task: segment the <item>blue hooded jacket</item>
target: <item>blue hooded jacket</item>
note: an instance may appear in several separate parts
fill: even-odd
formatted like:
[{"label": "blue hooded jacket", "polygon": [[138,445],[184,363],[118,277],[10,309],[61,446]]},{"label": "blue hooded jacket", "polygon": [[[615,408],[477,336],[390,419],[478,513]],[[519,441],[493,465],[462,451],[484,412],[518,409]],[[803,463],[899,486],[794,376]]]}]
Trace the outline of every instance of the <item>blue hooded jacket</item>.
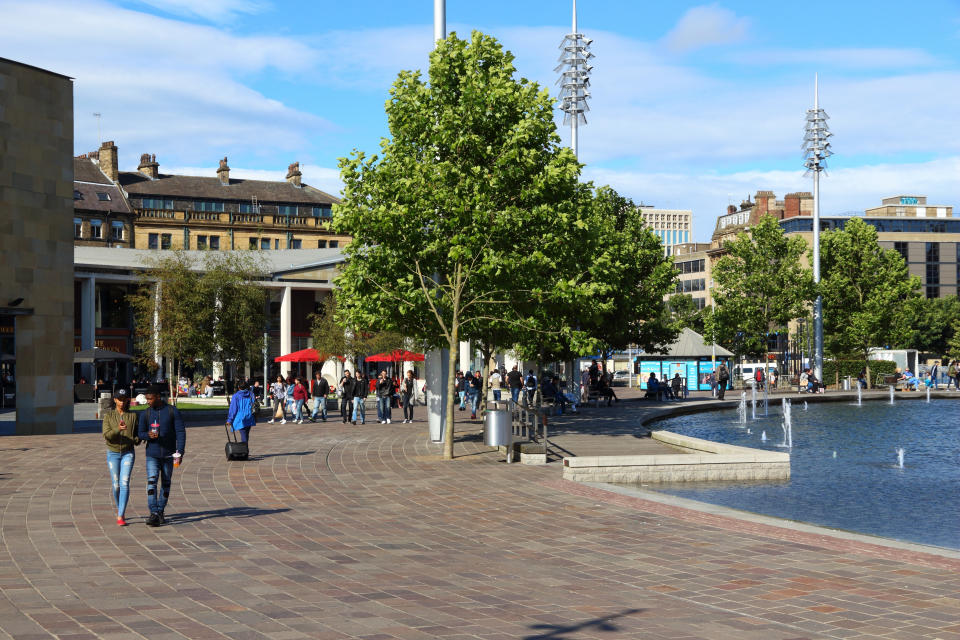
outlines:
[{"label": "blue hooded jacket", "polygon": [[256,418],[254,408],[254,394],[248,389],[236,392],[232,397],[229,408],[226,422],[232,425],[234,431],[236,431],[256,425]]}]

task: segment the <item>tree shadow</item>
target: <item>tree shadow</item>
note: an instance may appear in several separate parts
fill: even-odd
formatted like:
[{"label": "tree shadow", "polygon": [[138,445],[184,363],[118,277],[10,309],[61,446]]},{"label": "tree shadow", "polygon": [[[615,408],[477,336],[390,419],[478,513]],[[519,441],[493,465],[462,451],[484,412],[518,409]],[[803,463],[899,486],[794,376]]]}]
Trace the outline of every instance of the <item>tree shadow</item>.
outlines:
[{"label": "tree shadow", "polygon": [[296,456],[305,456],[315,454],[317,450],[309,450],[311,451],[287,452],[280,453],[260,454],[250,456],[249,461],[257,461],[273,457]]},{"label": "tree shadow", "polygon": [[573,624],[566,625],[546,624],[538,624],[529,626],[533,630],[543,630],[540,634],[523,636],[523,640],[562,640],[573,637],[569,635],[581,631],[589,629],[605,632],[616,632],[620,628],[610,622],[613,620],[642,612],[645,609],[631,609],[615,614],[600,618],[596,618]]},{"label": "tree shadow", "polygon": [[264,509],[252,507],[229,507],[227,508],[204,511],[171,514],[165,518],[169,524],[182,524],[196,522],[212,518],[224,517],[229,518],[248,518],[286,512],[292,510],[288,508],[268,509]]}]

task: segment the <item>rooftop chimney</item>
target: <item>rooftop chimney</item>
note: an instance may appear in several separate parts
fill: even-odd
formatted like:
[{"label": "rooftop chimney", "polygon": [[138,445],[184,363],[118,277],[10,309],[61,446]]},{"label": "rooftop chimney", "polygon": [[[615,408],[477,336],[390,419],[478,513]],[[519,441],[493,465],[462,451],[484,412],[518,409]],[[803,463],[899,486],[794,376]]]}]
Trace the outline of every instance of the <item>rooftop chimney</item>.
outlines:
[{"label": "rooftop chimney", "polygon": [[301,179],[302,175],[299,166],[299,162],[294,162],[288,166],[288,172],[285,180],[297,187],[301,187],[302,185]]},{"label": "rooftop chimney", "polygon": [[101,170],[112,182],[118,182],[118,151],[114,141],[108,141],[102,143],[98,151],[99,165]]},{"label": "rooftop chimney", "polygon": [[147,177],[153,180],[157,179],[159,176],[159,165],[156,161],[156,156],[154,155],[143,153],[141,157],[140,163],[137,170]]},{"label": "rooftop chimney", "polygon": [[229,173],[230,171],[229,167],[227,163],[227,157],[225,156],[219,163],[219,167],[217,170],[217,175],[221,184],[221,185],[228,186],[230,183]]}]

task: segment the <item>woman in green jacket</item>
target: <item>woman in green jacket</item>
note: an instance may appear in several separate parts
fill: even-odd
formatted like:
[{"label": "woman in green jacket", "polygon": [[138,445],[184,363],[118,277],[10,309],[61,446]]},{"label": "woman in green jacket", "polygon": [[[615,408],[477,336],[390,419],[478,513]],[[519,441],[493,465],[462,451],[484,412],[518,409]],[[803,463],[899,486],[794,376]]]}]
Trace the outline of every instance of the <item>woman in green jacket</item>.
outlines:
[{"label": "woman in green jacket", "polygon": [[124,515],[129,495],[129,481],[135,458],[135,446],[140,444],[141,440],[137,435],[137,414],[129,410],[130,400],[127,389],[119,389],[114,398],[114,408],[104,413],[102,431],[107,447],[107,460],[111,476],[114,502],[117,508],[117,525],[126,526]]}]

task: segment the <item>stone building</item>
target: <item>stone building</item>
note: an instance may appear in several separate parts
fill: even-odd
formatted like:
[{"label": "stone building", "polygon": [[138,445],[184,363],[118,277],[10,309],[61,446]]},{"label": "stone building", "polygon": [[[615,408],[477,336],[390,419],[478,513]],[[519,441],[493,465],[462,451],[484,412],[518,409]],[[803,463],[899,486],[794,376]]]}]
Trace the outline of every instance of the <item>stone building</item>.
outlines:
[{"label": "stone building", "polygon": [[4,352],[0,361],[15,381],[16,434],[32,434],[72,432],[73,425],[72,379],[73,237],[68,221],[73,208],[73,87],[71,78],[0,57],[0,257],[0,333]]},{"label": "stone building", "polygon": [[132,247],[134,234],[134,218],[133,211],[124,193],[113,181],[117,174],[116,148],[112,142],[105,142],[99,151],[100,163],[85,154],[74,159],[74,210],[73,225],[74,241],[77,246]]},{"label": "stone building", "polygon": [[[250,249],[269,250],[343,248],[350,238],[331,231],[332,205],[339,201],[336,197],[304,183],[298,162],[289,165],[285,182],[231,178],[227,158],[223,158],[211,176],[191,176],[162,173],[156,155],[142,154],[137,171],[119,171],[117,165],[117,147],[112,141],[102,143],[101,149],[77,158],[86,178],[94,181],[86,187],[98,199],[105,190],[96,188],[104,176],[122,191],[121,198],[110,198],[118,206],[123,199],[132,211],[132,232],[115,246],[143,249],[228,250]],[[78,245],[110,244],[114,233],[121,233],[119,226],[101,229],[107,238],[96,238],[93,223],[103,207],[81,214],[81,205],[91,204],[79,187],[83,198],[78,203],[79,232]],[[111,210],[111,224],[120,220],[121,212]],[[98,169],[96,176],[84,160]],[[106,202],[95,199],[94,204]]]},{"label": "stone building", "polygon": [[647,227],[651,229],[660,239],[664,247],[666,255],[672,255],[674,246],[690,242],[692,235],[692,210],[658,209],[641,205],[640,210]]}]

